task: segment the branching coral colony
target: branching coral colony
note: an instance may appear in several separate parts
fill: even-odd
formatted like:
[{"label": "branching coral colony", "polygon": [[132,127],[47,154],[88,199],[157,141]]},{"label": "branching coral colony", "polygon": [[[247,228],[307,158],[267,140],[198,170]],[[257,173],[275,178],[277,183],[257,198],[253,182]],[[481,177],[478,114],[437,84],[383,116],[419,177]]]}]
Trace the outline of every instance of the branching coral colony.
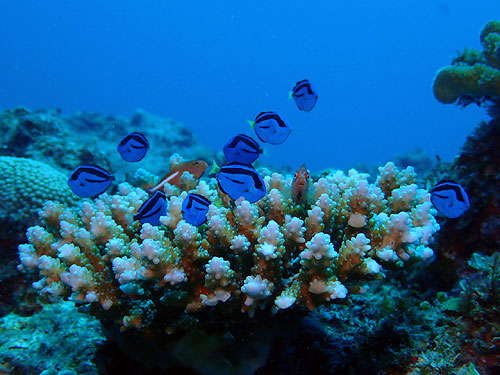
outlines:
[{"label": "branching coral colony", "polygon": [[[398,170],[392,162],[381,168],[375,185],[367,182],[368,175],[350,169],[347,175],[340,171],[331,173],[312,183],[306,206],[296,205],[290,197],[291,176],[264,172],[267,195],[255,204],[242,200],[234,202],[218,190],[214,179],[196,181],[186,172],[183,176],[183,190],[167,184],[165,192],[169,202],[167,215],[161,218],[162,226],[156,227],[134,221],[133,216],[148,197],[146,192],[127,183],[120,184],[116,195],[103,194],[93,201],[85,201],[79,210],[69,209],[58,203],[47,202],[39,214],[46,227],[35,226],[27,229],[28,244],[19,245],[20,269],[39,273],[40,279],[32,285],[42,293],[90,304],[95,315],[116,321],[123,331],[132,327],[148,336],[169,333],[178,332],[185,318],[201,327],[212,311],[222,311],[229,317],[271,313],[284,314],[279,310],[313,309],[320,304],[343,300],[351,293],[360,292],[359,280],[383,277],[383,265],[387,262],[407,261],[411,258],[430,258],[434,252],[427,246],[439,226],[435,220],[427,191],[417,188],[413,169]],[[211,199],[207,222],[196,228],[182,220],[181,205],[188,191],[192,191]]]}]

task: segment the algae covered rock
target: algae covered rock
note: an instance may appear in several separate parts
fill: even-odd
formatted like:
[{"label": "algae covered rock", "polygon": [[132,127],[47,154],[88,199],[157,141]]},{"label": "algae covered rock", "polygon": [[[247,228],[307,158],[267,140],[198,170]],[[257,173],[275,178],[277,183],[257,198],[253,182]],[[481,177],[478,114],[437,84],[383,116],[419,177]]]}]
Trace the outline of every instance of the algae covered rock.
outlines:
[{"label": "algae covered rock", "polygon": [[[151,114],[143,110],[138,110],[129,118],[116,115],[107,115],[95,112],[77,112],[66,114],[57,109],[45,108],[31,110],[22,107],[2,111],[0,115],[0,125],[4,131],[0,135],[0,155],[23,157],[39,160],[68,173],[81,164],[97,165],[114,173],[132,174],[138,167],[145,168],[157,174],[164,175],[168,170],[168,160],[173,153],[181,153],[188,159],[212,160],[216,154],[213,150],[199,143],[191,130],[181,122]],[[117,151],[117,145],[123,137],[134,131],[142,132],[148,139],[151,147],[144,160],[139,163],[126,163],[120,157]]]},{"label": "algae covered rock", "polygon": [[[191,130],[181,122],[168,118],[155,115],[139,109],[129,118],[116,115],[105,115],[92,112],[77,112],[65,117],[68,128],[76,134],[81,135],[82,139],[97,144],[99,148],[107,157],[112,171],[120,171],[132,175],[140,167],[163,176],[168,170],[168,163],[170,156],[176,153],[182,154],[187,160],[202,159],[206,161],[213,160],[215,152],[211,149],[200,144]],[[125,163],[120,157],[116,149],[119,141],[130,132],[139,132],[145,135],[149,142],[150,148],[145,158],[138,163]]]},{"label": "algae covered rock", "polygon": [[500,118],[496,118],[486,122],[482,122],[468,138],[452,167],[451,176],[464,187],[468,194],[471,202],[471,208],[459,220],[448,220],[441,224],[441,230],[438,236],[438,243],[442,249],[448,249],[454,253],[470,254],[475,251],[481,251],[489,253],[500,245],[500,147]]},{"label": "algae covered rock", "polygon": [[105,168],[109,168],[108,157],[98,148],[96,143],[81,137],[82,133],[76,133],[70,128],[61,112],[55,109],[46,109],[31,110],[21,107],[2,111],[0,115],[0,125],[4,131],[0,136],[0,155],[22,157],[33,159],[49,164],[53,168],[65,171],[71,171],[81,163],[99,165]]},{"label": "algae covered rock", "polygon": [[500,69],[500,21],[491,21],[486,24],[481,32],[480,37],[480,41],[484,48],[484,55],[490,66]]},{"label": "algae covered rock", "polygon": [[62,302],[52,305],[46,305],[41,312],[29,317],[24,317],[14,314],[10,314],[0,319],[0,373],[33,374],[47,374],[84,375],[97,374],[98,370],[93,361],[98,345],[105,341],[98,321],[90,316],[78,312],[73,303],[69,302]]},{"label": "algae covered rock", "polygon": [[481,33],[480,40],[484,51],[480,51],[468,48],[452,61],[452,65],[444,67],[438,70],[433,82],[433,93],[437,100],[443,103],[448,104],[457,102],[466,105],[472,102],[480,104],[486,101],[496,101],[500,100],[500,21],[490,21],[484,27]]}]

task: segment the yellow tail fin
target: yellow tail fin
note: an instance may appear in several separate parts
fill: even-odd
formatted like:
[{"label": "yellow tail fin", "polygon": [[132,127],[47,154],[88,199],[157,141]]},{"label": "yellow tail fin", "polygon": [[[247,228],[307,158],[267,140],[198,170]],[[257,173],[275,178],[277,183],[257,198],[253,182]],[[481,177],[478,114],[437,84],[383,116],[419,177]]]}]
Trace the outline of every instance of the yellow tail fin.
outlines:
[{"label": "yellow tail fin", "polygon": [[209,172],[209,176],[212,175],[217,174],[220,170],[220,168],[214,160],[213,163]]}]

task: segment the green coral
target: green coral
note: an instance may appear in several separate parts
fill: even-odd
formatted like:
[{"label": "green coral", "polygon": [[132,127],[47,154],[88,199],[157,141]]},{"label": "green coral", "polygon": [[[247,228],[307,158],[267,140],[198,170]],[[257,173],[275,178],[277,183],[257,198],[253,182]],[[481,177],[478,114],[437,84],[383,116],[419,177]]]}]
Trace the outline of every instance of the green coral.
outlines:
[{"label": "green coral", "polygon": [[433,93],[437,100],[446,104],[454,103],[458,100],[465,98],[478,102],[484,101],[486,99],[495,101],[500,99],[500,21],[490,21],[483,28],[480,39],[484,51],[480,51],[468,48],[452,61],[452,65],[444,67],[438,70],[433,82]]},{"label": "green coral", "polygon": [[470,66],[465,63],[458,63],[458,64],[441,68],[434,79],[433,90],[435,96],[441,103],[450,104],[456,102],[462,95],[473,97],[491,97],[493,98],[500,97],[500,71],[496,69],[483,64],[475,64]]},{"label": "green coral", "polygon": [[480,38],[481,43],[484,49],[484,55],[489,64],[493,67],[500,69],[500,21],[497,20],[488,22],[484,27],[481,33]]},{"label": "green coral", "polygon": [[76,198],[67,185],[67,176],[44,163],[26,158],[0,156],[0,181],[2,181],[2,189],[0,189],[0,200],[2,204],[0,208],[0,220],[5,221],[22,223],[26,225],[33,222],[37,216],[38,211],[42,208],[44,203],[48,200],[55,200],[70,206],[74,204]]}]

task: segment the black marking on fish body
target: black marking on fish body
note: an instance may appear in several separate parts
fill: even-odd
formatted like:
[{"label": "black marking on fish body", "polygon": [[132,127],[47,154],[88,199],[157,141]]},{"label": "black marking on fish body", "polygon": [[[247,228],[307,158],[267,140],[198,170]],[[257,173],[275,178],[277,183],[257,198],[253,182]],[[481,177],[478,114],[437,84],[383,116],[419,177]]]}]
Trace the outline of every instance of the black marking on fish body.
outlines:
[{"label": "black marking on fish body", "polygon": [[239,181],[239,180],[232,179],[228,177],[228,179],[234,183],[243,185],[244,183],[243,181]]},{"label": "black marking on fish body", "polygon": [[449,197],[437,194],[434,194],[434,196],[440,198],[444,199],[449,198]]},{"label": "black marking on fish body", "polygon": [[431,192],[436,191],[445,190],[446,188],[459,187],[460,189],[461,185],[452,180],[440,180],[431,190]]},{"label": "black marking on fish body", "polygon": [[277,113],[273,112],[262,112],[256,117],[255,122],[256,124],[268,119],[274,119],[279,118],[279,115]]},{"label": "black marking on fish body", "polygon": [[260,141],[265,142],[267,142],[260,136],[257,132],[257,137],[258,137]]},{"label": "black marking on fish body", "polygon": [[224,190],[219,181],[218,180],[218,185],[220,190],[225,194],[228,195],[228,193]]},{"label": "black marking on fish body", "polygon": [[141,144],[145,147],[148,148],[149,146],[149,144],[146,138],[142,133],[134,132],[124,137],[119,144],[119,146],[123,146],[124,145],[130,140],[134,140]]},{"label": "black marking on fish body", "polygon": [[100,180],[92,179],[84,179],[85,182],[97,183],[101,183],[109,181],[108,179],[98,179]]},{"label": "black marking on fish body", "polygon": [[245,168],[251,170],[255,170],[255,168],[251,165],[253,164],[248,164],[235,161],[234,162],[228,163],[221,168],[225,168],[230,167]]},{"label": "black marking on fish body", "polygon": [[[310,82],[308,80],[304,80],[296,83],[296,85],[293,90],[294,97],[295,96],[299,96],[294,94],[298,91],[303,88],[307,88],[306,89],[309,95],[314,95]],[[304,95],[303,93],[301,96]]]},{"label": "black marking on fish body", "polygon": [[265,111],[260,113],[256,116],[256,120],[260,118],[262,116],[264,116],[270,114],[275,114],[275,112],[269,111]]},{"label": "black marking on fish body", "polygon": [[[256,117],[255,124],[257,124],[266,120],[270,120],[268,119],[274,120],[277,122],[279,127],[287,127],[287,126],[278,114],[272,112],[261,116],[259,115],[257,119]],[[261,126],[261,128],[265,128],[263,127]]]},{"label": "black marking on fish body", "polygon": [[444,181],[442,182],[437,184],[431,191],[431,193],[437,193],[437,192],[450,190],[454,191],[456,196],[457,200],[463,203],[466,203],[463,193],[461,185],[458,184],[453,181]]},{"label": "black marking on fish body", "polygon": [[[158,207],[155,211],[145,214],[144,214],[140,217],[137,219],[146,219],[155,215],[162,209],[162,207]],[[135,220],[135,215],[134,218]]]},{"label": "black marking on fish body", "polygon": [[208,208],[211,202],[205,197],[201,195],[193,193],[190,193],[187,197],[187,202],[186,209],[190,209],[193,208],[193,203],[195,202],[202,206],[204,207],[198,207],[194,206],[194,209],[202,211]]},{"label": "black marking on fish body", "polygon": [[71,180],[77,180],[82,173],[88,173],[97,177],[100,177],[106,179],[104,180],[109,180],[113,178],[113,176],[107,171],[102,168],[97,166],[87,165],[84,165],[77,167],[70,177]]},{"label": "black marking on fish body", "polygon": [[444,180],[440,180],[437,184],[436,182],[436,186],[440,185],[444,183],[450,183],[458,185],[459,184],[455,181],[450,179],[442,179]]},{"label": "black marking on fish body", "polygon": [[242,147],[241,152],[242,152],[250,154],[252,154],[256,152],[255,150],[243,149]]},{"label": "black marking on fish body", "polygon": [[235,136],[230,144],[228,144],[228,147],[235,148],[238,143],[241,142],[256,150],[256,152],[261,151],[259,146],[252,138],[242,134],[238,134],[240,135]]},{"label": "black marking on fish body", "polygon": [[[141,207],[140,207],[138,212],[133,216],[134,220],[136,220],[147,217],[152,216],[152,215],[145,214],[153,208],[156,203],[157,203],[159,199],[165,199],[165,194],[159,191],[156,191],[153,195],[152,197],[145,201]],[[157,210],[154,212],[158,212]]]},{"label": "black marking on fish body", "polygon": [[309,83],[309,80],[307,79],[306,79],[296,82],[295,87],[297,87],[304,83]]},{"label": "black marking on fish body", "polygon": [[216,177],[218,184],[219,189],[224,193],[224,194],[229,195],[223,188],[221,183],[219,179],[219,175],[216,176]]},{"label": "black marking on fish body", "polygon": [[191,201],[195,201],[207,207],[209,206],[211,202],[207,198],[203,196],[198,194],[193,193],[190,195]]},{"label": "black marking on fish body", "polygon": [[[221,168],[221,172],[226,173],[232,175],[242,174],[245,175],[252,177],[254,184],[254,185],[257,189],[262,190],[263,185],[255,169],[251,170],[246,169],[244,165],[240,164],[238,167],[237,164],[232,163],[225,166]],[[232,182],[243,184],[243,182],[235,181]]]}]

